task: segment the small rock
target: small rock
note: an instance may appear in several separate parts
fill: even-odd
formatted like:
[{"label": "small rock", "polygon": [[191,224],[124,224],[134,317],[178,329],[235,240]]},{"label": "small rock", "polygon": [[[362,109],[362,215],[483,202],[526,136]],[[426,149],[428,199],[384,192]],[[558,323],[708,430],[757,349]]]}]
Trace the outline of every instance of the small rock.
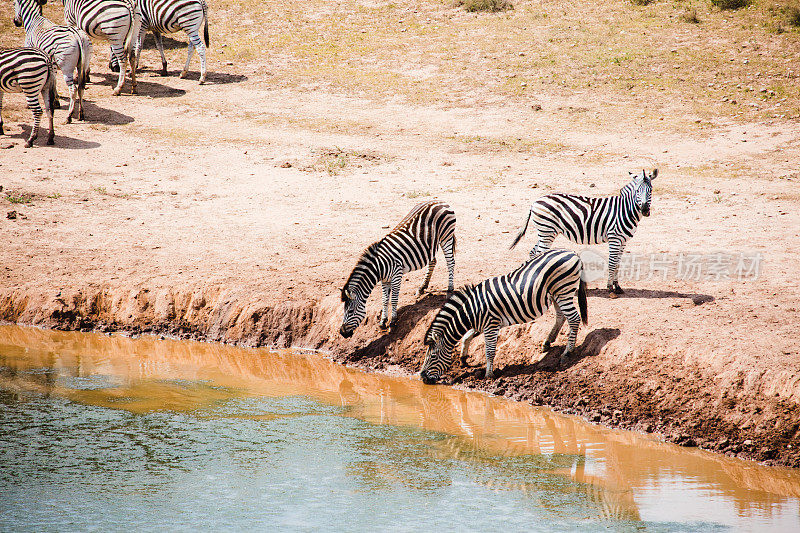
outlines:
[{"label": "small rock", "polygon": [[18,216],[18,214],[16,210],[12,210],[12,211],[7,212],[7,219],[14,220],[16,220]]},{"label": "small rock", "polygon": [[542,110],[542,106],[539,104],[535,104],[530,107],[535,111],[540,111]]},{"label": "small rock", "polygon": [[719,194],[722,192],[718,189],[715,189],[713,193],[715,194]]},{"label": "small rock", "polygon": [[589,187],[592,188],[596,187],[596,184],[594,183],[590,183]]},{"label": "small rock", "polygon": [[0,149],[10,149],[14,147],[14,144],[12,143],[3,143],[1,144],[0,145]]},{"label": "small rock", "polygon": [[748,439],[743,442],[744,447],[745,446],[751,446],[753,445],[753,441],[749,439]]},{"label": "small rock", "polygon": [[283,163],[279,166],[282,168],[291,168],[292,166],[292,165],[289,161]]}]

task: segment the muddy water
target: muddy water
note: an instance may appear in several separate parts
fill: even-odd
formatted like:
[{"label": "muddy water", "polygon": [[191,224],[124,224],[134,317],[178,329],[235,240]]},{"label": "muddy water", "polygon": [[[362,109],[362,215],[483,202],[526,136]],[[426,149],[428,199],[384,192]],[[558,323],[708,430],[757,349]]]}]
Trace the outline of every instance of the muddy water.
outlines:
[{"label": "muddy water", "polygon": [[658,442],[639,434],[599,428],[544,409],[439,386],[425,387],[417,380],[366,374],[335,365],[320,356],[241,349],[202,343],[57,332],[0,326],[0,530],[128,529],[255,529],[330,530],[425,529],[582,530],[715,531],[728,529],[800,531],[800,473],[757,465]]}]

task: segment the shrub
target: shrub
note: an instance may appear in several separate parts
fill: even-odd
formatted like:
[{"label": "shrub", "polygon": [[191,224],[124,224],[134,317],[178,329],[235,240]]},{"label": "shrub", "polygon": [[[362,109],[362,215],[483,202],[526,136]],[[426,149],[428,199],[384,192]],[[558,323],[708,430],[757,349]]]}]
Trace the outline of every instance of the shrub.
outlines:
[{"label": "shrub", "polygon": [[469,12],[476,12],[480,11],[493,12],[503,11],[513,9],[513,4],[508,0],[458,0],[456,3],[457,6],[462,6]]},{"label": "shrub", "polygon": [[645,6],[650,4],[654,1],[652,0],[630,0],[631,3],[635,5],[641,6]]},{"label": "shrub", "polygon": [[685,22],[689,23],[696,24],[700,22],[699,18],[697,17],[697,13],[695,9],[686,9],[681,15],[681,19]]},{"label": "shrub", "polygon": [[742,8],[747,6],[750,4],[750,0],[711,0],[711,2],[714,6],[718,7],[723,10],[734,10]]}]

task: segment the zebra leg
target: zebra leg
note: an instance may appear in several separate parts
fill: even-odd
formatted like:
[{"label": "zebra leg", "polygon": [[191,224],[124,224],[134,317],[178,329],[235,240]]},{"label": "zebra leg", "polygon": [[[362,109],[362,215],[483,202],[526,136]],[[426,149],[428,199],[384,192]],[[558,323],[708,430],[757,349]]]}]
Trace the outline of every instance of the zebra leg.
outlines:
[{"label": "zebra leg", "polygon": [[38,136],[38,132],[42,113],[42,109],[39,100],[39,93],[38,91],[32,94],[26,94],[26,98],[28,107],[32,112],[34,116],[34,121],[31,133],[25,144],[25,147],[29,148],[33,146],[33,142]]},{"label": "zebra leg", "polygon": [[462,349],[460,359],[462,366],[467,366],[467,360],[469,356],[469,347],[476,334],[475,330],[471,328],[467,333],[463,339],[462,344]]},{"label": "zebra leg", "polygon": [[554,302],[554,306],[556,314],[556,320],[553,327],[547,337],[542,346],[542,352],[546,352],[550,349],[552,342],[554,342],[558,335],[566,319],[559,306],[557,302]]},{"label": "zebra leg", "polygon": [[435,257],[432,257],[428,265],[428,268],[426,277],[424,281],[417,291],[418,296],[421,296],[425,292],[429,285],[436,263]]},{"label": "zebra leg", "polygon": [[3,91],[0,91],[0,135],[4,135],[3,123],[2,116],[2,109]]},{"label": "zebra leg", "polygon": [[159,32],[154,32],[154,36],[158,50],[160,54],[162,63],[162,67],[161,76],[168,76],[167,62],[164,51],[163,44],[163,35]]},{"label": "zebra leg", "polygon": [[[188,69],[192,56],[194,52],[194,46],[192,36],[189,36],[189,40],[187,54],[187,58],[186,63],[184,67],[179,76],[179,78],[183,79],[187,77],[188,73]],[[199,40],[199,35],[198,38]]]},{"label": "zebra leg", "polygon": [[391,279],[391,319],[388,325],[390,328],[395,326],[397,322],[397,307],[399,298],[399,294],[402,280],[402,269],[398,267]]},{"label": "zebra leg", "polygon": [[64,79],[69,91],[70,102],[68,112],[64,124],[70,124],[72,121],[72,116],[74,111],[77,98],[77,91],[72,72],[69,72],[69,74],[65,73],[64,75]]},{"label": "zebra leg", "polygon": [[452,293],[454,289],[454,273],[455,261],[454,257],[455,249],[455,239],[454,235],[451,239],[441,245],[442,250],[446,261],[448,272],[448,293]]},{"label": "zebra leg", "polygon": [[618,284],[618,270],[620,259],[625,247],[626,242],[618,238],[609,238],[609,275],[607,285],[607,289],[613,294],[623,294],[624,292]]},{"label": "zebra leg", "polygon": [[387,327],[388,315],[388,309],[391,286],[391,284],[387,282],[382,282],[382,310],[379,315],[379,327],[383,329]]},{"label": "zebra leg", "polygon": [[493,360],[495,355],[498,335],[499,331],[499,323],[493,322],[486,326],[484,332],[486,364],[486,371],[485,375],[486,379],[494,379],[493,366]]},{"label": "zebra leg", "polygon": [[566,346],[564,351],[561,355],[560,362],[562,365],[566,363],[568,356],[574,348],[581,319],[580,314],[575,304],[577,294],[564,294],[558,298],[555,304],[559,306],[569,325],[570,329]]},{"label": "zebra leg", "polygon": [[119,74],[117,83],[112,93],[115,96],[120,95],[123,87],[127,68],[127,58],[122,43],[113,42],[111,43],[113,55],[116,59],[119,65]]},{"label": "zebra leg", "polygon": [[531,251],[529,255],[529,259],[533,259],[545,251],[549,250],[556,236],[556,233],[544,233],[540,232],[538,235],[538,239],[536,245]]}]

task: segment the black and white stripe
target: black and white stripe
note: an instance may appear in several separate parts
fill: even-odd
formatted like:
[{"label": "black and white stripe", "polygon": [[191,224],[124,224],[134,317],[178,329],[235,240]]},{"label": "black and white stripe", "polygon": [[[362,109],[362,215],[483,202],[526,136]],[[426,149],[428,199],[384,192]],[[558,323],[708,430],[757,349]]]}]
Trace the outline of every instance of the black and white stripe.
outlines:
[{"label": "black and white stripe", "polygon": [[441,247],[447,263],[449,283],[448,290],[453,291],[454,259],[456,242],[455,233],[455,214],[447,204],[435,200],[416,205],[391,232],[380,240],[370,245],[361,256],[342,289],[342,300],[344,304],[344,317],[340,332],[344,337],[350,337],[364,318],[366,299],[380,280],[382,284],[383,306],[379,325],[385,327],[389,318],[388,303],[391,296],[391,319],[387,325],[392,326],[396,321],[396,311],[402,277],[404,273],[428,267],[426,278],[417,293],[421,295],[427,288],[436,263],[435,255],[437,247]]},{"label": "black and white stripe", "polygon": [[139,10],[134,0],[63,0],[65,21],[69,24],[81,29],[91,37],[103,39],[110,42],[113,56],[121,66],[117,83],[113,91],[114,95],[120,95],[125,79],[128,56],[130,58],[132,94],[136,94],[137,90],[136,71],[136,64],[134,52],[134,45],[142,23]]},{"label": "black and white stripe", "polygon": [[[206,83],[206,50],[209,45],[208,18],[208,8],[205,0],[137,0],[143,20],[136,46],[137,65],[146,32],[152,30],[162,61],[162,75],[167,76],[167,63],[163,48],[162,35],[184,31],[188,38],[188,49],[186,63],[180,75],[181,79],[186,77],[191,59],[195,48],[201,59],[200,84]],[[203,38],[199,37],[201,28],[203,29]]]},{"label": "black and white stripe", "polygon": [[55,99],[55,66],[51,58],[43,51],[32,48],[20,48],[9,50],[0,50],[0,135],[4,134],[2,116],[2,104],[3,94],[7,92],[21,92],[25,94],[28,106],[34,116],[34,124],[25,146],[30,148],[37,137],[42,114],[42,106],[40,100],[40,94],[49,123],[48,145],[54,144],[53,107]]},{"label": "black and white stripe", "polygon": [[522,239],[532,221],[538,235],[536,245],[530,253],[530,258],[549,249],[556,236],[561,234],[574,243],[590,245],[609,242],[609,273],[607,288],[618,295],[623,292],[618,283],[617,278],[619,262],[627,242],[633,235],[642,216],[649,216],[652,190],[652,181],[658,176],[658,170],[654,169],[649,175],[643,169],[641,177],[637,175],[621,189],[619,195],[604,197],[588,197],[565,194],[552,194],[541,198],[534,202],[524,225],[512,243],[511,249]]},{"label": "black and white stripe", "polygon": [[555,324],[543,345],[544,350],[548,350],[566,320],[570,327],[567,344],[561,356],[562,364],[574,347],[580,322],[587,322],[586,286],[581,277],[583,267],[580,259],[576,253],[564,250],[550,250],[528,261],[509,274],[488,279],[478,284],[460,289],[447,300],[434,319],[425,336],[427,351],[420,374],[424,383],[434,383],[451,367],[454,348],[463,338],[462,360],[466,359],[470,342],[476,334],[484,333],[486,358],[486,378],[493,378],[493,363],[500,327],[529,322],[541,316],[553,301],[557,315]]},{"label": "black and white stripe", "polygon": [[[70,95],[70,105],[66,123],[70,123],[77,103],[79,120],[84,120],[83,97],[92,49],[90,39],[84,31],[71,26],[54,24],[42,15],[42,7],[46,0],[14,0],[15,14],[14,21],[15,25],[24,27],[26,33],[25,46],[41,49],[52,57],[61,70]],[[77,83],[74,73],[77,68]]]}]

